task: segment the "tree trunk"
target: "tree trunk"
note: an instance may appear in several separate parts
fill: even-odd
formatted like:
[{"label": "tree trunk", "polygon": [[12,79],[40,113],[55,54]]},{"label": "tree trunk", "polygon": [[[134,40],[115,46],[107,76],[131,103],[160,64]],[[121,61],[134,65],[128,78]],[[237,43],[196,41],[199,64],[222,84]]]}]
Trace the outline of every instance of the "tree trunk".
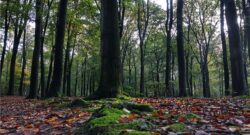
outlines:
[{"label": "tree trunk", "polygon": [[131,55],[132,51],[131,49],[132,49],[130,46],[129,53],[129,58],[128,63],[129,71],[129,75],[128,79],[129,77],[128,85],[131,86],[131,73],[132,75],[131,71],[132,73],[131,64],[131,57],[132,53]]},{"label": "tree trunk", "polygon": [[[53,64],[52,64],[54,60],[54,47],[53,45],[51,52],[50,61],[48,74],[47,81],[46,91],[45,91],[47,96],[48,93],[49,91],[49,88],[51,81],[52,72]],[[53,44],[53,37],[52,39],[52,46]]]},{"label": "tree trunk", "polygon": [[18,48],[21,36],[21,33],[17,33],[18,31],[18,24],[16,24],[15,27],[14,43],[13,45],[12,54],[10,66],[10,69],[9,74],[10,72],[9,79],[9,84],[8,95],[14,95],[14,90],[15,78],[15,74],[16,58],[18,50]]},{"label": "tree trunk", "polygon": [[190,93],[191,98],[193,95],[193,74],[192,76],[193,70],[193,63],[194,57],[191,57],[190,64],[190,70],[189,68],[190,72],[189,79]]},{"label": "tree trunk", "polygon": [[45,97],[47,93],[48,89],[47,91],[47,87],[45,90],[45,73],[44,58],[44,49],[43,51],[44,45],[44,41],[47,28],[50,15],[50,11],[53,1],[53,0],[50,1],[48,0],[47,3],[48,8],[46,17],[45,22],[43,29],[41,40],[41,47],[40,58],[41,62],[40,63],[41,73],[40,78],[41,76],[40,84],[41,82],[41,97]]},{"label": "tree trunk", "polygon": [[84,68],[83,75],[83,88],[82,86],[84,96],[87,96],[87,85],[86,80],[87,66],[87,58],[85,58],[83,65],[84,63],[83,67],[84,65],[83,70]]},{"label": "tree trunk", "polygon": [[120,45],[118,17],[118,10],[117,1],[115,0],[102,0],[102,21],[101,26],[102,24],[101,33],[101,75],[98,89],[96,93],[94,94],[94,98],[112,98],[117,97],[120,93],[122,88],[121,83],[121,72]]},{"label": "tree trunk", "polygon": [[76,43],[76,35],[75,33],[74,45],[71,57],[69,62],[68,66],[67,70],[68,68],[67,77],[67,96],[71,96],[71,78],[72,68],[74,56]]},{"label": "tree trunk", "polygon": [[137,93],[136,94],[137,89],[137,72],[136,61],[135,56],[133,51],[132,55],[133,53],[133,59],[134,73],[134,88],[135,96]]},{"label": "tree trunk", "polygon": [[63,94],[67,95],[68,96],[66,92],[67,79],[68,73],[69,58],[71,39],[71,22],[69,22],[67,36],[67,43],[65,53],[64,65],[63,78]]},{"label": "tree trunk", "polygon": [[93,71],[92,76],[92,89],[91,90],[93,94],[95,90],[95,73]]},{"label": "tree trunk", "polygon": [[157,87],[157,91],[160,91],[160,60],[158,60],[160,59],[156,60],[156,64],[157,62],[156,67],[156,75]]},{"label": "tree trunk", "polygon": [[173,84],[174,80],[174,75],[175,61],[175,56],[172,50],[171,55],[172,55],[171,66],[172,64],[171,69],[171,82],[172,80],[171,86],[171,90],[173,94],[173,98],[175,95],[174,82]]},{"label": "tree trunk", "polygon": [[185,61],[186,67],[186,83],[187,91],[187,95],[190,96],[190,91],[189,78],[189,72],[190,74],[189,69],[189,63],[190,53],[188,49],[185,53],[186,63]]},{"label": "tree trunk", "polygon": [[179,95],[180,97],[184,97],[187,96],[186,91],[186,73],[184,52],[183,32],[183,7],[184,3],[183,0],[178,0],[177,3],[177,45],[178,61],[178,65],[179,83]]},{"label": "tree trunk", "polygon": [[141,70],[140,77],[140,93],[142,97],[145,93],[145,91],[144,88],[145,90],[144,85],[145,85],[144,82],[145,84],[144,79],[144,71],[145,73],[144,68],[144,44],[141,40],[140,43],[140,63],[141,61],[140,66],[140,72]]},{"label": "tree trunk", "polygon": [[0,66],[0,82],[1,80],[3,67],[4,65],[5,56],[7,44],[8,37],[8,33],[10,22],[10,17],[8,13],[9,5],[9,0],[6,0],[6,7],[4,15],[5,16],[4,19],[4,42],[3,49],[1,55],[2,53],[1,57]]},{"label": "tree trunk", "polygon": [[171,34],[173,22],[173,0],[170,0],[170,6],[167,6],[167,8],[170,7],[167,11],[167,14],[169,22],[167,20],[166,24],[167,38],[167,45],[166,50],[167,48],[166,57],[166,73],[165,80],[166,94],[164,94],[168,97],[174,96],[173,95],[173,94],[171,90],[171,83],[170,85],[171,77],[171,53],[172,49],[171,42]]},{"label": "tree trunk", "polygon": [[56,31],[55,48],[55,56],[54,64],[53,69],[54,67],[52,81],[50,87],[48,95],[48,97],[57,97],[59,96],[59,92],[61,89],[61,85],[63,69],[63,54],[64,38],[65,26],[66,20],[67,4],[68,0],[60,0],[58,11],[58,18],[56,27]]},{"label": "tree trunk", "polygon": [[19,96],[23,96],[23,88],[24,88],[23,84],[25,76],[26,61],[26,29],[24,29],[23,41],[22,56],[22,66],[21,77],[18,92],[19,90]]},{"label": "tree trunk", "polygon": [[[138,10],[137,12],[138,16],[137,21],[137,25],[140,43],[140,67],[141,71],[140,76],[140,93],[142,97],[145,93],[144,82],[145,84],[144,79],[144,56],[145,58],[144,53],[145,53],[144,51],[145,47],[144,49],[144,44],[146,36],[148,26],[149,18],[149,0],[147,0],[147,5],[145,10],[144,8],[145,6],[145,1],[143,0],[139,0],[138,3]],[[142,9],[144,13],[145,14],[143,20],[141,17],[141,3],[143,8],[143,9]],[[140,21],[144,20],[144,27],[142,27],[142,22]]]},{"label": "tree trunk", "polygon": [[78,88],[77,85],[78,87],[78,75],[79,71],[78,62],[77,60],[76,67],[77,65],[76,69],[77,67],[76,71],[76,75],[74,76],[76,76],[75,81],[74,92],[75,90],[75,96],[77,96],[77,92]]},{"label": "tree trunk", "polygon": [[240,38],[240,34],[239,27],[237,23],[237,16],[235,2],[234,0],[227,0],[226,2],[225,0],[226,10],[226,17],[227,21],[229,38],[230,54],[231,65],[232,85],[232,95],[234,96],[238,96],[246,94],[246,87],[244,70],[243,65],[243,61],[242,48]]},{"label": "tree trunk", "polygon": [[[249,7],[250,3],[250,0],[242,0],[242,4],[244,17],[244,31],[245,37],[249,37],[250,35],[250,5]],[[250,38],[244,38],[244,42],[246,43],[248,47],[248,52],[249,58],[250,60]]]},{"label": "tree trunk", "polygon": [[204,89],[204,94],[203,92],[204,96],[205,97],[209,97],[207,98],[211,97],[210,92],[209,74],[208,65],[208,64],[206,60],[204,63],[204,76],[205,82],[204,86],[206,86],[202,89]]},{"label": "tree trunk", "polygon": [[225,91],[225,95],[228,96],[230,94],[229,89],[229,71],[228,67],[227,52],[226,39],[224,29],[224,0],[219,0],[221,1],[220,8],[220,14],[221,30],[221,37],[223,52],[223,56],[224,72],[224,79]]},{"label": "tree trunk", "polygon": [[81,88],[80,86],[81,93],[81,96],[85,96],[85,63],[86,57],[84,61],[82,64],[81,69],[82,69],[81,72],[81,86],[80,84]]},{"label": "tree trunk", "polygon": [[[32,63],[31,71],[30,84],[30,89],[29,94],[27,98],[35,98],[37,97],[38,87],[38,80],[39,62],[39,57],[41,49],[41,43],[42,25],[42,13],[43,5],[42,0],[37,0],[36,3],[36,15],[35,26],[35,44],[33,52]],[[44,96],[45,95],[44,91],[41,91],[42,94],[40,95]]]}]

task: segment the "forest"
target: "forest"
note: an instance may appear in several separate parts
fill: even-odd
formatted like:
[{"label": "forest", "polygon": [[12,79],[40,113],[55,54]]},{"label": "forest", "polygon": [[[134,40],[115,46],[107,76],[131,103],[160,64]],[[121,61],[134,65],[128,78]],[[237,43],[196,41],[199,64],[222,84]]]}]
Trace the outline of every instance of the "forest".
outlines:
[{"label": "forest", "polygon": [[0,134],[19,134],[23,135],[46,134],[58,135],[69,134],[98,135],[218,135],[245,135],[250,134],[250,32],[250,0],[0,0]]}]

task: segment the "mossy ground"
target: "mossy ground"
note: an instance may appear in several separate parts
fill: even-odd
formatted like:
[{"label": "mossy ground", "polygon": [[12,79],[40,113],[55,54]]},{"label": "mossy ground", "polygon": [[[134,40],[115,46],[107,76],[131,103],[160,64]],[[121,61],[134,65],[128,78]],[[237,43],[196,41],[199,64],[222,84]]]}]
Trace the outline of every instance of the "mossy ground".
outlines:
[{"label": "mossy ground", "polygon": [[[47,104],[52,104],[56,105],[60,107],[79,107],[83,110],[87,112],[93,112],[92,117],[85,123],[83,127],[77,130],[75,134],[98,135],[98,134],[103,135],[115,135],[119,134],[126,135],[147,135],[152,134],[151,131],[155,129],[155,125],[154,120],[160,118],[152,114],[156,113],[152,107],[148,105],[140,104],[133,102],[132,98],[125,96],[121,96],[117,98],[102,99],[98,100],[91,100],[77,99],[73,100],[63,99],[49,99]],[[191,119],[202,119],[197,115],[192,113],[175,115],[164,113],[164,117],[167,118],[174,119],[178,120],[180,118],[184,118],[188,120]],[[174,123],[167,125],[167,130],[175,132],[181,132],[186,129],[186,125],[183,123]],[[128,116],[132,114],[135,114],[144,118],[136,118],[133,120],[125,122],[120,122],[120,119],[124,116]]]},{"label": "mossy ground", "polygon": [[186,125],[181,123],[177,123],[169,125],[169,129],[170,129],[175,132],[182,132],[186,129]]},{"label": "mossy ground", "polygon": [[82,129],[78,130],[76,133],[82,134],[83,133],[92,135],[99,135],[97,134],[106,135],[115,135],[119,134],[130,135],[147,135],[151,134],[148,130],[151,128],[151,124],[141,120],[137,120],[129,122],[124,123],[120,123],[119,120],[122,116],[127,115],[131,113],[138,112],[142,113],[145,112],[152,112],[153,110],[151,106],[137,104],[132,102],[131,98],[124,96],[123,97],[107,99],[96,100],[90,101],[85,101],[91,104],[101,105],[101,107],[95,111],[90,119],[85,124]]}]

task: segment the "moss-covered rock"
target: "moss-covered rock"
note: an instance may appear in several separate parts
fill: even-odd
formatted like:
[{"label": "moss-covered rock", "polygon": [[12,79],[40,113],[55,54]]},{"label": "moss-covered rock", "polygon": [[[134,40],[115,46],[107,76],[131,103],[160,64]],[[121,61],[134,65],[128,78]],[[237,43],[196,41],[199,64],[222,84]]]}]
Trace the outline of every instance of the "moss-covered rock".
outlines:
[{"label": "moss-covered rock", "polygon": [[88,107],[90,104],[86,101],[82,99],[75,99],[77,100],[73,100],[69,105],[71,107]]},{"label": "moss-covered rock", "polygon": [[[100,135],[98,134],[105,135],[112,135],[123,134],[127,135],[140,134],[149,134],[151,133],[146,131],[152,129],[152,124],[143,120],[135,120],[131,122],[127,123],[119,123],[119,119],[120,119],[122,115],[126,115],[129,113],[118,107],[114,107],[114,105],[112,104],[106,104],[108,105],[104,105],[99,109],[95,112],[93,114],[90,120],[87,121],[83,128],[78,131],[79,134],[83,133],[83,132],[89,135]],[[130,132],[123,132],[127,130],[127,129],[132,131]]]},{"label": "moss-covered rock", "polygon": [[105,105],[103,106],[95,112],[91,118],[84,126],[85,131],[89,134],[96,134],[96,135],[100,133],[105,133],[109,131],[111,127],[110,125],[118,123],[118,121],[121,116],[126,114],[127,113],[123,111],[112,107],[109,105]]},{"label": "moss-covered rock", "polygon": [[92,116],[96,117],[92,119],[89,123],[90,125],[94,127],[99,126],[108,126],[106,125],[117,123],[118,119],[122,116],[121,115],[127,114],[123,111],[115,108],[109,107],[111,108],[107,107],[105,107],[101,109],[100,110]]},{"label": "moss-covered rock", "polygon": [[153,112],[153,108],[151,106],[142,104],[139,104],[132,102],[125,101],[123,102],[122,103],[117,105],[116,107],[121,109],[122,108],[126,108],[131,111],[136,113],[145,112]]},{"label": "moss-covered rock", "polygon": [[181,123],[174,123],[176,124],[172,124],[168,126],[169,129],[175,132],[182,132],[186,129],[186,125]]}]

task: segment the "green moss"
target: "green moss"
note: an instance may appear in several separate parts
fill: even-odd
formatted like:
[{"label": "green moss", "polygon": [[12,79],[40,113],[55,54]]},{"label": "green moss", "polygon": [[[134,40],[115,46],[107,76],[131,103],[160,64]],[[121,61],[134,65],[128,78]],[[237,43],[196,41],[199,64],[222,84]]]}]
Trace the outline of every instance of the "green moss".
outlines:
[{"label": "green moss", "polygon": [[[83,133],[97,135],[115,135],[119,134],[132,135],[140,134],[145,135],[151,134],[148,132],[142,132],[145,131],[152,129],[152,124],[143,120],[136,120],[132,122],[128,123],[119,123],[118,121],[121,117],[123,115],[127,115],[128,113],[118,108],[114,108],[113,105],[109,104],[103,106],[95,112],[94,113],[91,119],[85,124],[83,128],[78,131],[79,134]],[[124,131],[128,130],[127,129],[132,132],[122,132]]]},{"label": "green moss", "polygon": [[103,126],[107,126],[107,125],[116,123],[117,121],[121,116],[122,115],[127,114],[123,111],[115,108],[104,107],[102,108],[95,114],[94,113],[94,118],[96,114],[97,117],[90,121],[89,124],[90,125],[92,126],[90,127]]},{"label": "green moss", "polygon": [[88,112],[94,112],[98,110],[99,108],[100,110],[100,106],[95,106],[97,107],[92,107],[84,108],[83,111]]},{"label": "green moss", "polygon": [[174,123],[176,124],[169,125],[169,129],[173,130],[175,132],[181,132],[185,130],[186,129],[186,125],[181,123]]},{"label": "green moss", "polygon": [[130,101],[134,98],[130,98],[132,97],[125,95],[127,94],[122,94],[124,95],[120,95],[118,98],[121,100],[126,100]]},{"label": "green moss", "polygon": [[235,98],[244,99],[250,99],[250,96],[248,95],[242,95],[244,96],[239,96]]}]

